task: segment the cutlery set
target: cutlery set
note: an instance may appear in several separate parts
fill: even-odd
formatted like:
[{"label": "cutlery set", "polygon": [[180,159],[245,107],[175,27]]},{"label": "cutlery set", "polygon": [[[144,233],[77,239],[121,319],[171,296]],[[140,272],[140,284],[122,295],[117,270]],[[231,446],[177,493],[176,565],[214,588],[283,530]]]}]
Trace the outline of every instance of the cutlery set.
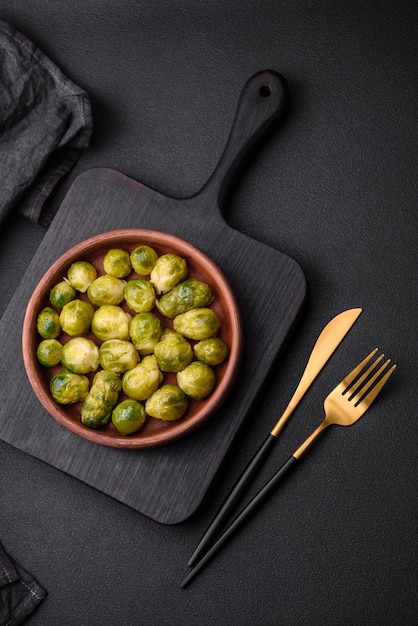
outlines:
[{"label": "cutlery set", "polygon": [[325,418],[241,511],[228,527],[222,532],[223,527],[271,451],[285,425],[297,407],[302,398],[326,363],[358,318],[362,310],[358,308],[343,312],[331,320],[320,334],[314,346],[301,379],[287,407],[261,446],[250,461],[214,518],[189,560],[188,565],[192,568],[180,585],[183,589],[244,524],[287,476],[322,432],[330,425],[349,426],[355,423],[369,408],[380,392],[396,367],[389,358],[384,361],[384,355],[377,356],[377,348],[369,353],[331,392],[324,401]]}]

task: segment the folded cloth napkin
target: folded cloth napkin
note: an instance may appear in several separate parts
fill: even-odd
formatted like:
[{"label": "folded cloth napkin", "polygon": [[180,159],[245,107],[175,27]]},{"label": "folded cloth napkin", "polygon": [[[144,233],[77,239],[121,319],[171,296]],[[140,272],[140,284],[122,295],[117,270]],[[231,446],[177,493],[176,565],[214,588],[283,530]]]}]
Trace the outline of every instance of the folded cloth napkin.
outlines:
[{"label": "folded cloth napkin", "polygon": [[18,210],[32,221],[38,222],[43,204],[61,177],[71,169],[84,149],[89,145],[92,131],[92,118],[90,102],[87,93],[70,81],[52,61],[48,58],[26,37],[9,24],[0,19],[0,223],[18,202]]},{"label": "folded cloth napkin", "polygon": [[32,576],[22,568],[14,563],[0,542],[0,626],[15,626],[22,623],[35,609],[46,596],[46,592]]}]

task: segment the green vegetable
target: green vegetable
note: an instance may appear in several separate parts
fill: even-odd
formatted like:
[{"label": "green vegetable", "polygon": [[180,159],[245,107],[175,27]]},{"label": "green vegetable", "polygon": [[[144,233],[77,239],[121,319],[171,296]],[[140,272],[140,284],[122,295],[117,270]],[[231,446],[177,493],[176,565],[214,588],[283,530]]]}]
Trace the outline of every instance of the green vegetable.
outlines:
[{"label": "green vegetable", "polygon": [[62,344],[56,339],[45,339],[38,344],[37,352],[37,356],[38,362],[42,365],[46,367],[53,367],[59,364],[61,360],[61,356]]},{"label": "green vegetable", "polygon": [[216,314],[212,309],[206,308],[201,308],[197,309],[193,309],[175,317],[173,323],[173,327],[175,331],[190,339],[197,340],[201,340],[213,337],[217,333],[220,326],[220,322]]},{"label": "green vegetable", "polygon": [[122,381],[123,391],[131,398],[138,400],[145,400],[151,396],[158,388],[163,379],[163,376],[158,366],[156,359],[154,355],[148,355],[137,365],[132,369],[126,372],[123,376]]},{"label": "green vegetable", "polygon": [[154,286],[157,294],[165,293],[173,289],[176,285],[187,277],[188,269],[186,260],[178,255],[173,253],[167,253],[158,258],[150,275],[150,279]]},{"label": "green vegetable", "polygon": [[67,273],[67,277],[64,279],[68,284],[81,293],[85,293],[92,281],[96,278],[97,274],[95,267],[91,263],[84,261],[75,261],[70,267]]},{"label": "green vegetable", "polygon": [[139,402],[133,399],[127,399],[123,401],[113,410],[111,419],[113,424],[119,433],[124,435],[128,435],[138,431],[143,425],[146,419],[146,413],[143,405]]},{"label": "green vegetable", "polygon": [[129,339],[129,324],[132,317],[118,305],[101,305],[94,313],[91,324],[92,331],[97,338],[103,341],[111,339],[120,339],[124,340]]},{"label": "green vegetable", "polygon": [[174,421],[180,419],[188,408],[188,402],[186,394],[178,387],[170,384],[166,384],[159,389],[146,401],[145,408],[146,413],[152,417],[165,421]]},{"label": "green vegetable", "polygon": [[210,366],[198,361],[194,361],[182,371],[177,374],[177,381],[180,388],[190,397],[196,400],[202,400],[208,396],[212,391],[215,385],[215,375],[213,370]]},{"label": "green vegetable", "polygon": [[127,303],[130,308],[137,313],[150,311],[154,308],[156,299],[153,285],[146,279],[137,278],[139,279],[133,279],[128,281],[124,289],[124,296]]},{"label": "green vegetable", "polygon": [[37,318],[37,330],[40,336],[45,339],[52,339],[57,338],[61,331],[60,316],[56,311],[50,307],[45,307],[39,314]]},{"label": "green vegetable", "polygon": [[124,298],[124,289],[126,282],[121,279],[111,275],[106,274],[95,279],[89,286],[87,290],[87,296],[92,303],[97,306],[110,305],[110,304],[117,305],[121,303]]},{"label": "green vegetable", "polygon": [[73,404],[84,400],[88,393],[89,387],[89,381],[86,376],[73,373],[66,370],[63,370],[53,377],[50,383],[50,390],[52,398],[58,403],[64,405]]},{"label": "green vegetable", "polygon": [[140,275],[147,276],[150,274],[154,267],[158,257],[157,253],[154,249],[147,245],[141,245],[134,249],[131,254],[131,260],[132,266],[135,272]]},{"label": "green vegetable", "polygon": [[122,374],[136,366],[139,360],[138,353],[132,343],[128,341],[117,339],[111,339],[104,342],[100,347],[99,352],[100,364],[105,370],[114,372],[118,374]]},{"label": "green vegetable", "polygon": [[113,409],[117,402],[121,386],[121,380],[117,374],[103,370],[101,370],[95,374],[90,391],[86,396],[83,403],[81,411],[81,420],[84,425],[90,428],[96,429],[106,425],[110,418]]},{"label": "green vegetable", "polygon": [[205,283],[194,278],[190,278],[180,283],[167,293],[162,296],[156,303],[158,310],[165,316],[171,319],[182,313],[194,308],[201,307],[205,307],[209,305],[213,299],[213,296],[210,287]]},{"label": "green vegetable", "polygon": [[84,337],[74,337],[67,342],[63,347],[61,353],[61,363],[68,371],[79,374],[85,374],[96,371],[99,365],[99,349],[93,341]]},{"label": "green vegetable", "polygon": [[136,314],[131,320],[129,327],[130,336],[134,346],[141,356],[152,353],[156,344],[160,340],[162,333],[162,325],[160,320],[153,312],[144,312]]},{"label": "green vegetable", "polygon": [[123,249],[115,248],[107,251],[103,259],[103,267],[106,274],[109,274],[119,278],[123,278],[129,275],[132,271],[132,266],[130,256],[128,252]]},{"label": "green vegetable", "polygon": [[193,360],[193,351],[191,345],[183,336],[178,333],[173,331],[164,333],[163,334],[160,341],[154,346],[154,354],[157,360],[160,369],[164,372],[178,372],[185,368]]},{"label": "green vegetable", "polygon": [[52,305],[58,308],[62,308],[65,304],[77,298],[76,290],[69,284],[64,280],[57,284],[51,289],[50,294],[50,301]]},{"label": "green vegetable", "polygon": [[94,309],[91,303],[78,299],[76,299],[68,303],[63,307],[59,318],[62,330],[70,336],[76,336],[86,334],[90,331],[90,327],[93,317]]},{"label": "green vegetable", "polygon": [[224,361],[228,353],[228,349],[224,342],[219,337],[214,337],[202,340],[195,344],[193,350],[197,359],[202,362],[212,366],[218,365]]}]

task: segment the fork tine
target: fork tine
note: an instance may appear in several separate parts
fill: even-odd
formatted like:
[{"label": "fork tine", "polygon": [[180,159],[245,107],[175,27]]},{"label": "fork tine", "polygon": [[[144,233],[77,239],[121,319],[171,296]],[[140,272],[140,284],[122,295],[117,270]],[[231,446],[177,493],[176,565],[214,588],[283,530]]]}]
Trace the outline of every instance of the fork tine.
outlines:
[{"label": "fork tine", "polygon": [[381,358],[376,360],[363,376],[361,378],[356,385],[350,398],[350,400],[355,404],[357,404],[361,398],[365,396],[366,392],[373,386],[375,382],[387,367],[392,360],[388,359],[384,363],[363,386],[362,383],[373,370],[383,357],[381,354]]},{"label": "fork tine", "polygon": [[378,350],[376,347],[367,357],[342,380],[339,386],[343,391],[344,394],[348,389],[351,384]]},{"label": "fork tine", "polygon": [[[354,398],[355,393],[361,388],[365,391],[368,387],[363,385],[364,382],[382,360],[384,357],[384,353],[377,358],[348,390],[350,393],[350,400]],[[365,393],[362,391],[363,395]]]},{"label": "fork tine", "polygon": [[368,408],[380,392],[387,381],[392,374],[396,367],[396,364],[393,364],[392,366],[386,373],[379,381],[360,402],[359,405],[362,406],[364,402],[366,406],[365,408]]}]

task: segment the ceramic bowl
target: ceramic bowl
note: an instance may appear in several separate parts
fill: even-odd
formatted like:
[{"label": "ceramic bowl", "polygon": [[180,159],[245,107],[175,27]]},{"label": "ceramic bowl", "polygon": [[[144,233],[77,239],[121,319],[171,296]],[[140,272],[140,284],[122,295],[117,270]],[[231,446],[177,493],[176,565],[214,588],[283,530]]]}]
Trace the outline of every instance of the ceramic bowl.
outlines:
[{"label": "ceramic bowl", "polygon": [[[123,229],[103,233],[88,239],[74,246],[57,259],[44,275],[35,289],[27,307],[23,326],[22,343],[23,356],[26,372],[34,392],[44,408],[57,422],[80,437],[102,445],[123,448],[139,448],[159,446],[186,435],[206,421],[219,407],[231,389],[238,371],[242,349],[242,331],[239,311],[236,299],[226,278],[214,261],[192,244],[174,235],[147,229]],[[47,368],[39,364],[36,356],[37,346],[42,339],[37,332],[37,316],[44,307],[50,306],[49,295],[51,288],[65,277],[69,266],[76,260],[90,261],[96,268],[98,275],[104,274],[102,259],[110,248],[122,248],[130,252],[142,243],[154,248],[158,255],[173,252],[185,258],[189,269],[189,276],[204,281],[211,287],[214,297],[210,306],[217,314],[220,320],[219,337],[227,344],[229,351],[228,357],[222,364],[215,366],[216,384],[212,393],[202,401],[189,400],[187,412],[178,421],[164,422],[148,416],[144,426],[138,431],[130,435],[120,435],[110,421],[102,429],[94,430],[83,425],[80,418],[81,404],[61,405],[52,400],[49,389],[50,380],[63,366]],[[164,374],[164,383],[175,383],[175,374]],[[62,332],[58,339],[64,343],[70,338]],[[164,317],[163,326],[171,327],[172,322]],[[82,300],[87,297],[83,294],[77,294]],[[133,273],[124,280],[138,276]],[[97,344],[102,343],[90,333]],[[120,401],[126,396],[121,392]],[[129,310],[123,302],[122,307]]]}]

